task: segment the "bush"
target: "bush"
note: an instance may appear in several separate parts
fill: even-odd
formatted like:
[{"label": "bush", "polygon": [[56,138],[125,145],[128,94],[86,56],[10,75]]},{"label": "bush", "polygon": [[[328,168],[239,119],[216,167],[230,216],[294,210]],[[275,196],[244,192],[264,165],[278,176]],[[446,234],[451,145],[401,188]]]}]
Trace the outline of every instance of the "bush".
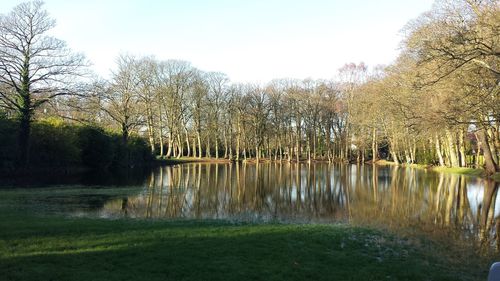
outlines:
[{"label": "bush", "polygon": [[[138,137],[131,136],[127,144],[123,143],[121,135],[114,133],[107,133],[101,128],[89,126],[82,126],[67,124],[60,119],[51,118],[33,122],[30,141],[30,166],[35,167],[64,168],[76,166],[82,166],[93,169],[119,168],[143,165],[152,160],[152,156],[145,141]],[[15,170],[18,157],[18,140],[19,122],[0,117],[0,171]]]},{"label": "bush", "polygon": [[53,167],[62,167],[75,166],[81,164],[80,153],[80,148],[78,144],[78,128],[74,126],[64,124],[62,121],[48,119],[33,123],[30,141],[30,163],[32,166]]},{"label": "bush", "polygon": [[130,136],[126,145],[123,141],[121,135],[115,134],[113,137],[113,143],[115,144],[114,151],[115,157],[113,161],[112,167],[115,168],[125,167],[129,167],[143,164],[152,160],[154,158],[151,154],[148,146],[146,142],[142,139],[134,136]]},{"label": "bush", "polygon": [[18,147],[17,148],[18,123],[12,120],[0,117],[0,170],[10,170],[14,169],[16,164]]},{"label": "bush", "polygon": [[129,152],[130,156],[129,160],[132,164],[137,163],[143,163],[152,161],[154,158],[152,154],[148,144],[143,138],[135,137],[131,137],[127,145],[127,149]]},{"label": "bush", "polygon": [[81,149],[81,158],[83,165],[95,169],[107,169],[111,164],[115,155],[112,142],[112,138],[103,131],[102,129],[93,127],[82,127],[79,131],[79,145]]}]

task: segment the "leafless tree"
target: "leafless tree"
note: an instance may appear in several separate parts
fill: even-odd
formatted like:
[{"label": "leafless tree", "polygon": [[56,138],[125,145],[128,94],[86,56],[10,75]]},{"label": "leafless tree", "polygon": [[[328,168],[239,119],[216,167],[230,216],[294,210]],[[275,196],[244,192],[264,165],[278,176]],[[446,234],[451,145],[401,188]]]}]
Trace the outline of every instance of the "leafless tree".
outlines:
[{"label": "leafless tree", "polygon": [[72,86],[76,76],[80,75],[82,68],[86,63],[82,55],[72,53],[66,46],[65,42],[47,35],[47,32],[55,26],[55,22],[43,8],[43,2],[39,1],[21,3],[13,9],[10,13],[0,16],[0,97],[2,106],[17,113],[20,121],[19,140],[20,164],[25,167],[29,162],[29,148],[31,123],[35,109],[50,100],[60,96],[74,94],[75,92]]}]

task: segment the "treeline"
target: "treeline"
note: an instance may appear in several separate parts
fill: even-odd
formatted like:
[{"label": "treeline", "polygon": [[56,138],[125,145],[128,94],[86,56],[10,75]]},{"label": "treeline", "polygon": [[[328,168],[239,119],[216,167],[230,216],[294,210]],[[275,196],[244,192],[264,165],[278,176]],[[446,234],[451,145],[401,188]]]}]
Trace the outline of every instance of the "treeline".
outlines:
[{"label": "treeline", "polygon": [[477,166],[484,165],[488,174],[498,172],[500,141],[499,119],[500,115],[500,43],[500,6],[497,0],[476,1],[472,0],[450,1],[435,2],[433,9],[408,24],[404,29],[406,37],[402,43],[402,53],[394,64],[386,67],[380,75],[373,77],[358,87],[354,97],[352,127],[357,133],[355,138],[360,147],[365,147],[379,137],[385,138],[389,147],[391,159],[397,163],[420,163],[454,167]]},{"label": "treeline", "polygon": [[250,84],[231,84],[226,74],[201,71],[191,66],[188,62],[172,60],[158,61],[152,58],[137,58],[122,55],[119,60],[118,69],[111,80],[102,82],[94,86],[86,99],[74,98],[60,106],[54,111],[70,119],[113,127],[120,131],[125,141],[131,131],[139,132],[147,138],[151,151],[161,157],[180,157],[184,156],[199,157],[229,158],[237,160],[251,158],[268,158],[286,160],[347,158],[347,152],[344,148],[347,142],[344,131],[347,118],[338,85],[330,81],[294,80],[277,80],[264,87]]},{"label": "treeline", "polygon": [[[147,164],[152,160],[147,145],[143,139],[135,136],[126,144],[121,141],[121,135],[105,131],[97,127],[69,124],[59,119],[51,118],[39,120],[33,123],[30,141],[30,165],[34,167],[43,168],[47,170],[56,169],[62,172],[71,172],[83,169],[96,169],[103,170],[110,169],[127,168],[131,166]],[[18,167],[18,144],[17,137],[19,133],[19,121],[8,119],[0,117],[0,174],[15,172]]]},{"label": "treeline", "polygon": [[[59,44],[48,48],[47,44],[28,47],[28,56],[21,52],[16,60],[0,55],[8,66],[12,60],[22,62],[14,67],[3,69],[0,100],[7,115],[20,120],[20,159],[26,161],[28,152],[31,121],[48,116],[60,116],[71,122],[106,128],[120,132],[122,143],[126,145],[132,133],[144,137],[151,153],[161,158],[190,156],[234,159],[265,159],[294,161],[315,160],[358,162],[388,158],[397,163],[416,163],[458,167],[484,165],[489,174],[498,171],[500,143],[499,131],[499,42],[500,16],[498,0],[437,0],[432,9],[407,25],[400,55],[392,65],[370,69],[362,63],[344,65],[333,80],[310,80],[278,79],[264,85],[232,83],[224,73],[199,71],[187,61],[157,59],[150,57],[118,56],[116,69],[109,80],[95,79],[91,82],[68,87],[84,64],[79,56],[63,61],[45,60]],[[13,14],[27,11],[47,17],[42,11],[40,1],[18,6]],[[35,41],[26,41],[21,36],[18,41],[4,47],[17,46],[21,49]],[[17,17],[6,18],[1,24],[20,24]],[[35,64],[23,64],[26,58],[34,60]]]}]

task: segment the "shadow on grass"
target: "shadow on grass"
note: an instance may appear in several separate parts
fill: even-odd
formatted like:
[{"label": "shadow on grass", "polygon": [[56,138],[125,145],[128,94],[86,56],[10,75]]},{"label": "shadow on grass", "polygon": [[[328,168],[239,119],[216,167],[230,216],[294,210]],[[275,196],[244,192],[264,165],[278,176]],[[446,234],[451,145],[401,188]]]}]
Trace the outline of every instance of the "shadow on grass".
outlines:
[{"label": "shadow on grass", "polygon": [[339,225],[234,225],[223,222],[203,222],[191,221],[169,222],[162,221],[152,222],[123,220],[109,221],[86,219],[41,218],[38,223],[27,221],[4,229],[1,233],[0,270],[3,280],[473,280],[475,279],[447,269],[445,263],[426,249],[418,249],[395,238],[376,231]]}]

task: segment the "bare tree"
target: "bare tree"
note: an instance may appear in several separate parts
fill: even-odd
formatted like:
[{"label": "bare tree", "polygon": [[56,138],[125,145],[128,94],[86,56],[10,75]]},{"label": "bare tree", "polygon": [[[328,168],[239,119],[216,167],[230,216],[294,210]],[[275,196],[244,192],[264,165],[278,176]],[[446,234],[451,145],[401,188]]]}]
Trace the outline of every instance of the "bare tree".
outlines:
[{"label": "bare tree", "polygon": [[43,8],[43,2],[39,1],[20,3],[8,14],[0,16],[0,97],[2,106],[17,112],[20,122],[19,138],[20,164],[25,167],[29,162],[29,144],[31,125],[35,109],[46,102],[59,96],[75,93],[71,86],[75,76],[81,74],[80,71],[85,64],[84,56],[72,53],[66,46],[65,42],[45,34],[55,26],[55,22]]},{"label": "bare tree", "polygon": [[139,101],[139,97],[137,94],[136,88],[138,84],[138,79],[134,70],[136,62],[134,57],[123,55],[118,58],[118,68],[117,72],[113,74],[112,84],[106,86],[102,91],[104,102],[103,110],[120,126],[123,142],[127,143],[130,132],[135,128],[143,123],[142,121],[144,118],[139,114],[140,108],[138,107]]}]

